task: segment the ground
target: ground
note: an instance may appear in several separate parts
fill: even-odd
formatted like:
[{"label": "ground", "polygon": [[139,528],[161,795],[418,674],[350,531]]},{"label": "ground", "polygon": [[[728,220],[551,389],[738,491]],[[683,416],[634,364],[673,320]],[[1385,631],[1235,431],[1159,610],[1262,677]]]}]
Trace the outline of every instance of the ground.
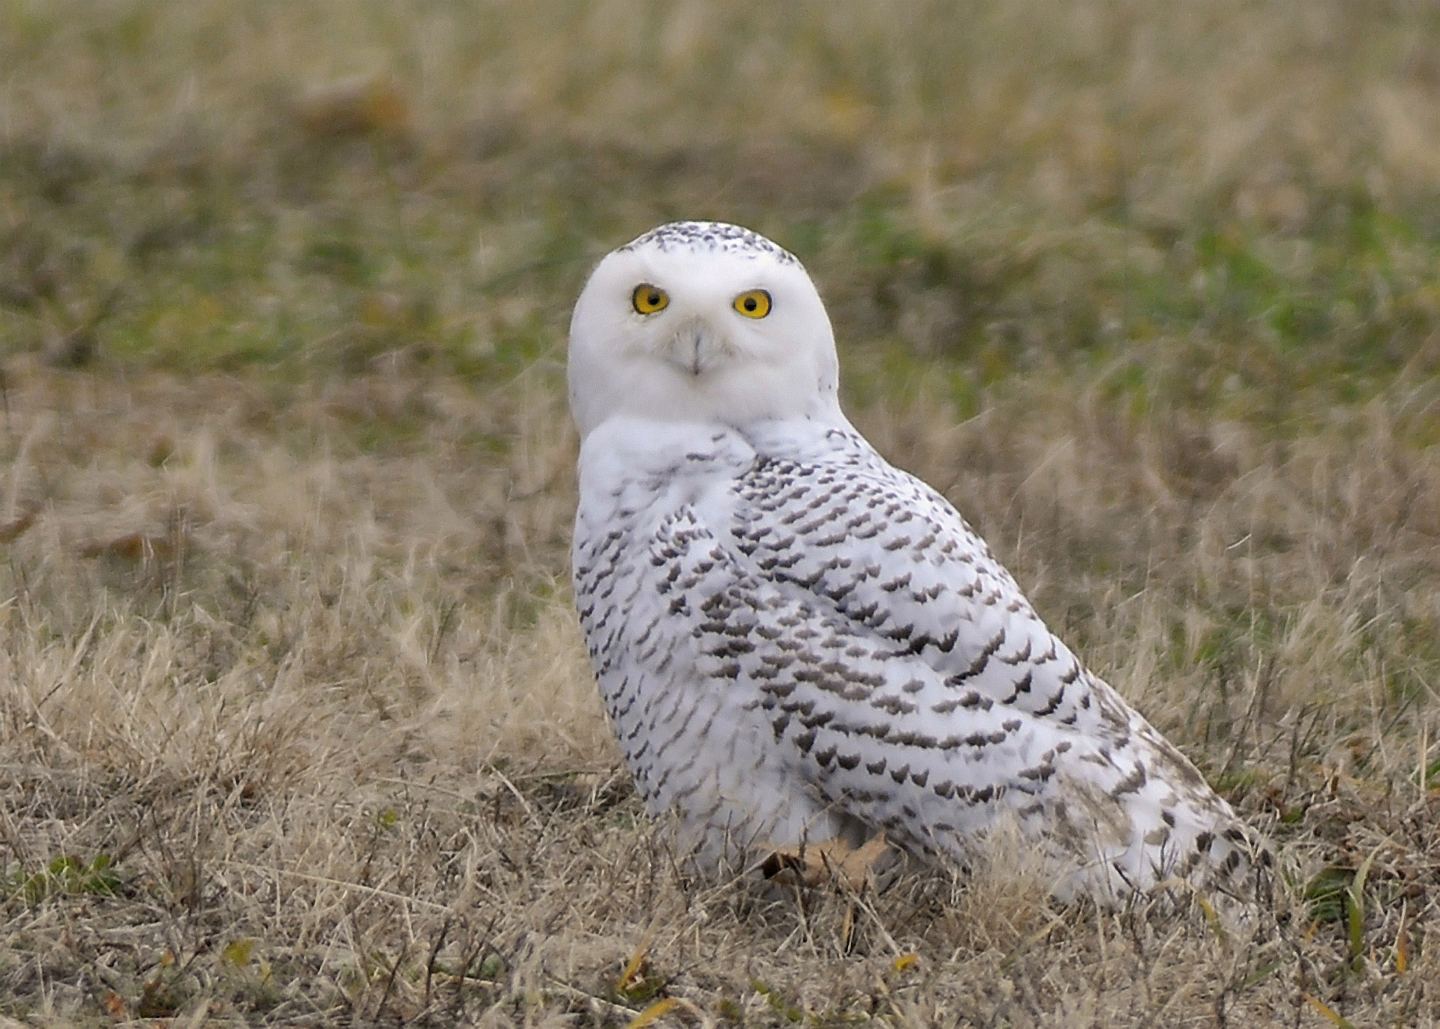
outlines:
[{"label": "ground", "polygon": [[[322,2],[65,5],[7,0],[0,7],[0,681],[0,1016],[55,1027],[175,1017],[178,1024],[705,1024],[1426,1025],[1440,1022],[1440,717],[1440,73],[1440,12],[1404,2],[838,4]],[[609,738],[570,607],[567,554],[576,441],[564,408],[564,337],[570,306],[593,260],[653,224],[677,216],[737,219],[800,254],[832,308],[852,418],[886,455],[939,487],[984,533],[1053,626],[1162,729],[1281,850],[1280,918],[1238,935],[1191,916],[1056,907],[1012,852],[979,869],[908,873],[869,897],[697,882],[682,875],[642,812]]]}]

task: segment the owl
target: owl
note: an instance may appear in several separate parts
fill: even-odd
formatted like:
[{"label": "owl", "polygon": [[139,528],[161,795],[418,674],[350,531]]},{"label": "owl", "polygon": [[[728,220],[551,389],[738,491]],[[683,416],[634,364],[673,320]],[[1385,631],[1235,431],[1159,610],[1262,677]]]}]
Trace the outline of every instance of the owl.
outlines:
[{"label": "owl", "polygon": [[610,253],[596,266],[573,309],[568,356],[569,400],[581,440],[573,561],[574,597],[608,717],[639,793],[685,854],[707,867],[794,868],[806,878],[822,866],[856,876],[890,852],[966,866],[985,856],[999,832],[1019,833],[1058,899],[1089,896],[1109,906],[1180,882],[1210,895],[1255,899],[1271,859],[1268,850],[1186,758],[1051,632],[985,543],[941,494],[885,460],[846,419],[839,402],[837,353],[830,322],[816,288],[797,257],[754,231],[718,222],[679,222],[660,226]]}]

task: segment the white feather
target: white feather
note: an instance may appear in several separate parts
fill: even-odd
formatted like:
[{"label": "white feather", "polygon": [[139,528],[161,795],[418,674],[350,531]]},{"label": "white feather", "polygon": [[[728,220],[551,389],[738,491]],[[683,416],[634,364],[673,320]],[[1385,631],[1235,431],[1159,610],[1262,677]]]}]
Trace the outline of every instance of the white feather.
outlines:
[{"label": "white feather", "polygon": [[[833,401],[833,340],[809,278],[783,250],[706,242],[706,224],[685,223],[659,248],[643,239],[607,259],[583,294],[572,327],[572,395],[603,381],[612,401],[576,400],[583,437],[574,557],[576,597],[607,709],[640,792],[656,815],[676,815],[684,843],[712,863],[767,845],[878,833],[918,855],[969,861],[997,828],[1015,825],[1047,858],[1056,895],[1118,900],[1177,876],[1202,888],[1253,893],[1261,870],[1251,835],[1184,757],[1049,631],[989,549],[942,496],[883,460],[848,424]],[[606,368],[624,312],[612,312],[641,280],[692,301],[686,332],[702,317],[724,367],[686,378],[663,357],[671,342],[661,321],[646,321],[616,370]],[[775,290],[775,310],[790,304],[819,325],[735,323],[725,299],[757,286]]]}]

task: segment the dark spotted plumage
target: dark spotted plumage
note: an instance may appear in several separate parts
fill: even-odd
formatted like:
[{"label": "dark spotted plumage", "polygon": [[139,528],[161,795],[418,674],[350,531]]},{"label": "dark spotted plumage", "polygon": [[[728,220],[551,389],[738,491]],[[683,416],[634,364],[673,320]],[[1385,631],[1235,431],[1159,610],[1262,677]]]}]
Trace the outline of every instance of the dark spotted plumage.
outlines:
[{"label": "dark spotted plumage", "polygon": [[[1262,887],[1268,855],[1186,759],[1051,633],[985,544],[940,494],[884,461],[827,400],[797,414],[738,418],[722,403],[711,412],[650,418],[631,410],[585,425],[574,552],[576,602],[610,719],[639,791],[653,812],[675,816],[684,844],[709,862],[744,856],[753,845],[864,837],[879,831],[914,855],[970,860],[996,828],[1013,823],[1047,860],[1056,894],[1118,899],[1178,876],[1204,889],[1253,897]],[[738,256],[793,277],[790,255],[745,229],[681,222],[637,239],[647,276],[671,249],[716,256],[727,270]]]},{"label": "dark spotted plumage", "polygon": [[666,224],[653,229],[620,248],[621,252],[652,248],[662,253],[678,250],[734,254],[752,258],[769,257],[781,263],[799,265],[798,260],[790,253],[762,235],[737,225],[714,222],[685,221]]}]

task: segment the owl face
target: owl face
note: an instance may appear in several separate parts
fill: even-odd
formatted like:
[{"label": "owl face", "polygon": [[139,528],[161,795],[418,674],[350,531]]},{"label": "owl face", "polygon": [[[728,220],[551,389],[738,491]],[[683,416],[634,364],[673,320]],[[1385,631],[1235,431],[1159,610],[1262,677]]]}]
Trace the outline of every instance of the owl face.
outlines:
[{"label": "owl face", "polygon": [[797,417],[838,418],[836,356],[832,331],[820,297],[803,267],[792,255],[758,234],[724,223],[682,222],[661,226],[606,256],[593,272],[576,305],[571,324],[569,366],[571,408],[582,436],[613,417],[742,425],[756,420]]}]

